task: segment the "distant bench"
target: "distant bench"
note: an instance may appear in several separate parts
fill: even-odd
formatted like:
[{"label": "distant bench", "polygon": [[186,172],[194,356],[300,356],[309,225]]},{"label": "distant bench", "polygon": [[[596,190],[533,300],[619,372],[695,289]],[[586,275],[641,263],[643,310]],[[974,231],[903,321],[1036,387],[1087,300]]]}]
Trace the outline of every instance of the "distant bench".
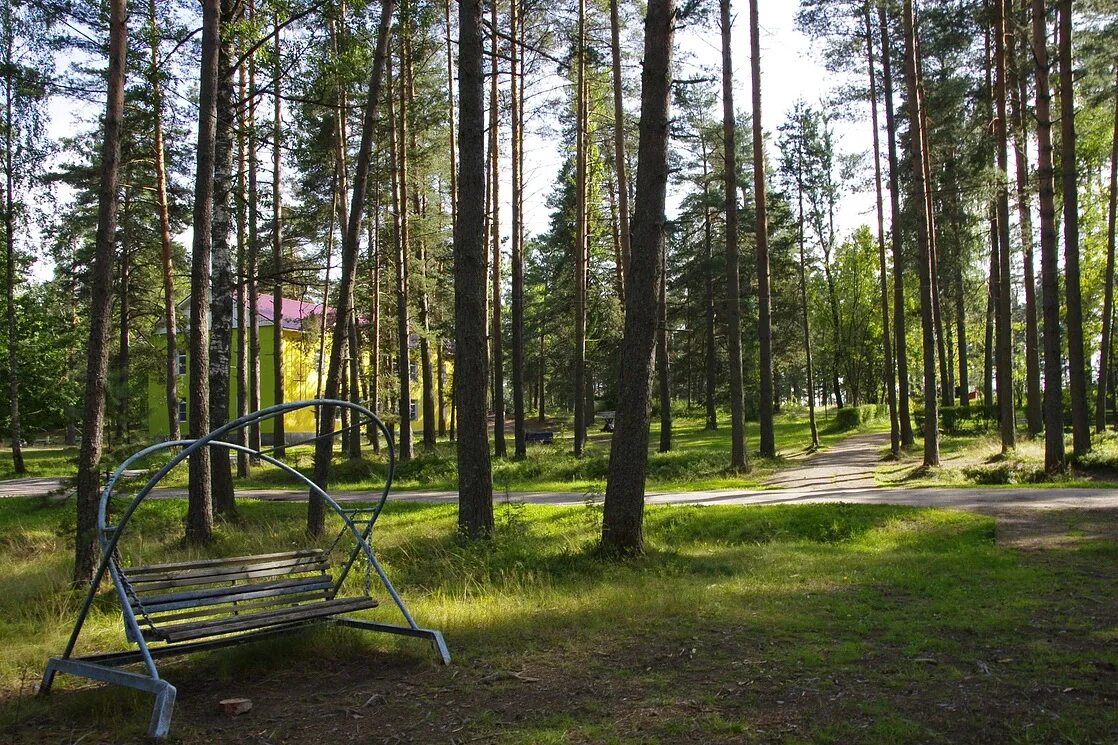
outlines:
[{"label": "distant bench", "polygon": [[537,431],[533,432],[525,432],[525,442],[527,443],[552,444],[554,435],[553,431]]}]

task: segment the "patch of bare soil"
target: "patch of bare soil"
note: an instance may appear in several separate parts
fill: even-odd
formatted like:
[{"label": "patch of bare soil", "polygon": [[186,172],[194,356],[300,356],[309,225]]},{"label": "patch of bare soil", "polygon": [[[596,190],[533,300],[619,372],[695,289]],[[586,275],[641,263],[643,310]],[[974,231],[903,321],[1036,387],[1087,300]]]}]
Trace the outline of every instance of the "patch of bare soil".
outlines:
[{"label": "patch of bare soil", "polygon": [[1050,549],[1070,548],[1091,541],[1103,540],[1118,541],[1118,510],[1112,509],[1071,510],[1059,509],[1042,509],[1004,505],[991,505],[981,511],[994,517],[997,522],[996,534],[999,545],[1020,549],[1035,551]]}]

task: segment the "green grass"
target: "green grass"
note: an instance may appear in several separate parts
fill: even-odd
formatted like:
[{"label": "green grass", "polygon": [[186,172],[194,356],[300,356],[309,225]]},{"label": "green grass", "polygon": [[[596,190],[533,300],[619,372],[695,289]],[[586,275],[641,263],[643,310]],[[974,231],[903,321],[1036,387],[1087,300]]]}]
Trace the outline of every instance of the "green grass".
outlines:
[{"label": "green grass", "polygon": [[[234,739],[260,730],[250,719],[208,723],[213,688],[284,701],[262,715],[288,741],[309,741],[299,728],[322,717],[302,704],[299,671],[367,661],[372,672],[327,679],[325,697],[334,711],[346,699],[363,718],[370,680],[384,680],[391,707],[376,712],[380,735],[418,741],[483,739],[498,742],[956,742],[983,735],[996,741],[1103,742],[1118,728],[1118,713],[1112,705],[1118,620],[1113,591],[1118,555],[1114,542],[1090,540],[1041,560],[995,545],[993,519],[963,512],[886,506],[822,505],[735,507],[650,507],[646,512],[647,554],[625,562],[605,562],[593,553],[602,513],[598,506],[560,508],[498,501],[494,540],[467,544],[456,539],[453,505],[394,503],[378,523],[378,553],[420,623],[444,629],[456,663],[446,670],[429,665],[430,650],[413,640],[343,631],[305,634],[283,641],[208,654],[170,664],[168,678],[183,684],[174,730],[183,742],[213,742],[215,726]],[[75,721],[95,741],[138,736],[146,725],[146,699],[112,689],[70,693],[76,681],[63,675],[60,692],[45,703],[25,697],[47,656],[62,650],[81,597],[67,586],[73,527],[72,505],[13,498],[0,503],[0,699],[0,731],[43,741],[37,728]],[[171,499],[145,503],[120,550],[128,563],[259,552],[305,545],[302,504],[244,501],[237,523],[219,523],[213,545],[202,552],[179,544],[185,502]],[[119,611],[108,593],[97,602],[80,647],[84,651],[123,648]],[[371,614],[386,621],[394,614],[385,606]],[[347,716],[329,726],[359,726]],[[387,672],[376,661],[388,653]]]},{"label": "green grass", "polygon": [[[725,413],[721,411],[717,430],[705,430],[703,417],[681,411],[673,421],[673,449],[666,453],[658,452],[660,428],[658,418],[652,419],[647,487],[659,491],[759,487],[771,473],[787,465],[785,457],[803,452],[811,444],[807,417],[796,413],[778,416],[774,425],[778,459],[763,459],[753,452],[750,471],[744,474],[729,470],[730,428]],[[530,445],[525,459],[501,458],[493,459],[493,480],[495,492],[550,491],[603,492],[608,468],[610,435],[592,429],[582,458],[572,456],[572,432],[565,422],[556,427],[556,443],[550,446]],[[431,451],[423,450],[420,432],[414,433],[416,458],[398,465],[394,487],[406,490],[456,490],[457,484],[455,443],[443,440]],[[349,462],[337,455],[330,485],[335,489],[376,489],[382,485],[385,471],[384,460],[365,448],[365,458]],[[76,450],[45,449],[34,452],[35,475],[72,476],[76,467]],[[292,479],[280,470],[265,465],[237,483],[240,488],[296,488]],[[820,445],[830,446],[852,433],[834,428],[833,411],[819,410]],[[287,447],[286,461],[309,476],[312,468],[313,448],[309,445]],[[104,459],[107,468],[117,463],[140,446],[117,445]],[[186,486],[186,469],[178,469],[163,480],[162,486]],[[746,422],[746,438],[750,451],[757,448],[759,431],[757,422]],[[12,477],[9,460],[0,462],[0,477]],[[880,431],[887,423],[876,422],[863,427],[858,431]],[[511,431],[507,443],[512,450]]]},{"label": "green grass", "polygon": [[[35,446],[22,448],[22,451],[27,472],[24,476],[33,477],[58,476],[70,476],[76,474],[78,451],[77,447],[59,447]],[[10,449],[6,448],[0,452],[0,479],[16,478]]]},{"label": "green grass", "polygon": [[1044,470],[1044,438],[1031,438],[1024,429],[1019,429],[1016,449],[1008,454],[1002,455],[1000,436],[996,433],[940,435],[940,466],[926,469],[922,467],[923,439],[917,439],[915,447],[899,459],[881,463],[876,472],[877,482],[884,486],[931,487],[1015,487],[1024,485],[1037,488],[1118,488],[1118,432],[1092,433],[1092,451],[1076,459],[1070,452],[1070,435],[1067,439],[1069,465],[1063,473],[1047,474]]}]

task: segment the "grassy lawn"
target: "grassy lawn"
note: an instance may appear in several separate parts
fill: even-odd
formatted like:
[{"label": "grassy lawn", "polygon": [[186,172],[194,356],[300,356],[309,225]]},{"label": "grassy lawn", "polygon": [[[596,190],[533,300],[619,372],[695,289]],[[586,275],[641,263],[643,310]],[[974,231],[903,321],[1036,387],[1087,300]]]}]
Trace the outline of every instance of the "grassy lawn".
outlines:
[{"label": "grassy lawn", "polygon": [[[35,446],[22,448],[27,473],[23,476],[32,477],[57,476],[70,476],[76,473],[78,453],[78,447],[62,447]],[[10,449],[6,447],[0,449],[0,479],[16,478]]]},{"label": "grassy lawn", "polygon": [[[774,426],[779,458],[765,460],[753,455],[749,474],[729,472],[730,426],[723,414],[717,430],[706,430],[701,415],[677,415],[673,425],[673,450],[659,454],[659,420],[654,418],[650,435],[650,458],[648,468],[649,489],[706,489],[761,486],[768,475],[786,464],[785,457],[803,453],[811,441],[807,416],[779,415]],[[571,453],[573,436],[565,421],[555,426],[555,445],[531,445],[525,460],[493,459],[494,491],[564,491],[603,492],[608,466],[610,435],[592,428],[583,458],[575,458]],[[415,459],[397,466],[395,487],[399,489],[453,490],[457,488],[455,443],[441,440],[432,452],[423,451],[420,433],[415,433]],[[373,489],[383,484],[384,460],[365,448],[366,458],[352,461],[337,459],[330,486],[335,489]],[[76,451],[54,450],[36,451],[37,475],[72,476],[76,467]],[[255,469],[249,478],[238,481],[239,488],[294,488],[291,478],[277,469],[265,466]],[[313,460],[313,446],[305,445],[288,447],[286,460],[309,476]],[[819,423],[821,444],[826,447],[852,434],[831,428],[832,420],[821,409]],[[166,486],[186,486],[186,469],[177,469],[162,482]],[[117,446],[105,462],[115,464],[140,446]],[[758,423],[746,422],[747,445],[754,451],[758,441]],[[11,476],[10,460],[4,461],[0,476]],[[868,429],[887,429],[888,422],[868,424]],[[512,437],[510,432],[507,439],[511,451]]]},{"label": "grassy lawn", "polygon": [[[879,506],[658,507],[646,511],[647,556],[609,564],[592,553],[601,515],[599,507],[550,507],[498,502],[496,536],[489,542],[464,546],[454,538],[454,506],[396,503],[378,522],[378,553],[420,623],[444,629],[455,663],[444,669],[423,642],[333,628],[162,663],[163,674],[180,689],[171,740],[186,743],[242,742],[673,743],[1113,742],[1118,731],[1118,604],[1118,548],[1113,540],[1088,536],[1058,520],[1045,528],[1066,538],[1058,547],[1026,551],[997,544],[993,518],[955,511]],[[72,542],[72,505],[11,498],[0,505],[0,735],[10,742],[142,742],[150,707],[149,698],[61,676],[49,700],[29,695],[47,655],[61,651],[81,598],[66,585]],[[243,501],[238,524],[220,524],[210,554],[232,555],[304,545],[302,505]],[[122,550],[125,560],[151,562],[195,555],[178,545],[185,505],[180,499],[145,503]],[[82,650],[123,648],[118,611],[108,595],[94,609]],[[233,720],[216,713],[216,701],[233,695],[250,697],[254,711]],[[387,605],[368,614],[393,621]]]},{"label": "grassy lawn", "polygon": [[902,455],[901,459],[884,462],[877,468],[876,477],[879,484],[886,486],[931,487],[942,486],[960,487],[975,486],[1088,487],[1118,487],[1118,432],[1093,434],[1093,447],[1090,453],[1078,460],[1070,458],[1070,435],[1067,439],[1070,465],[1065,473],[1050,475],[1044,472],[1044,438],[1032,438],[1023,430],[1019,430],[1016,451],[1002,456],[1000,436],[995,432],[969,435],[940,435],[941,465],[930,469],[922,469],[922,439],[918,439],[914,449]]}]

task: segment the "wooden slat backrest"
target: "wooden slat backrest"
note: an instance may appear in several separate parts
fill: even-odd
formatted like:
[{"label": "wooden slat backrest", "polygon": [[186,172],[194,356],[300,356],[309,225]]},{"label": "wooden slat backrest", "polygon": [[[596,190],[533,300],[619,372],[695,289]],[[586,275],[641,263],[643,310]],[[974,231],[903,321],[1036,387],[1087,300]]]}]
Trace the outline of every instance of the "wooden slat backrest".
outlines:
[{"label": "wooden slat backrest", "polygon": [[334,582],[329,573],[329,560],[324,551],[315,549],[297,551],[149,565],[121,569],[131,590],[129,601],[134,610],[150,627],[190,619],[236,617],[247,612],[257,612],[323,601],[333,597]]}]

